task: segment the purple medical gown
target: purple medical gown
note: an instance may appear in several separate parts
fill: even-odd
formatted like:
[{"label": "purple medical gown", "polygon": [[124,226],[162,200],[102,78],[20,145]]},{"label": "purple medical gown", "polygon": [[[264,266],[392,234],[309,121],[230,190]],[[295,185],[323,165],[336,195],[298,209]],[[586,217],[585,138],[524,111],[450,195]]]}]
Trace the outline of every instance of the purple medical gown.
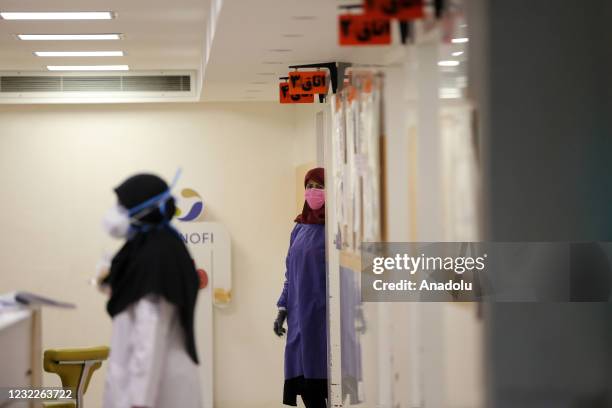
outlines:
[{"label": "purple medical gown", "polygon": [[289,251],[286,260],[286,278],[281,296],[277,302],[277,306],[286,308],[288,329],[285,352],[285,379],[289,379],[302,376],[306,379],[327,379],[327,336],[325,235],[325,226],[317,224],[298,224],[294,228],[291,234]]}]

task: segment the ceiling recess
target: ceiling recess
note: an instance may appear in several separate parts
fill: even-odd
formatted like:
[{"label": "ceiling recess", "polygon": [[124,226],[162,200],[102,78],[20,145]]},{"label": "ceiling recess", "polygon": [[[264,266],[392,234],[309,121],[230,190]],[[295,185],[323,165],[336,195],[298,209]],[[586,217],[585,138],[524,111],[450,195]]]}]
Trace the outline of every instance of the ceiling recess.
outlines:
[{"label": "ceiling recess", "polygon": [[195,71],[181,71],[176,73],[162,72],[148,73],[144,72],[124,74],[116,73],[91,74],[83,73],[47,74],[4,72],[0,72],[0,104],[7,103],[27,104],[32,103],[98,103],[149,102],[187,102],[197,100]]},{"label": "ceiling recess", "polygon": [[191,77],[185,75],[169,76],[157,75],[155,76],[0,76],[0,94],[9,93],[42,92],[191,92]]}]

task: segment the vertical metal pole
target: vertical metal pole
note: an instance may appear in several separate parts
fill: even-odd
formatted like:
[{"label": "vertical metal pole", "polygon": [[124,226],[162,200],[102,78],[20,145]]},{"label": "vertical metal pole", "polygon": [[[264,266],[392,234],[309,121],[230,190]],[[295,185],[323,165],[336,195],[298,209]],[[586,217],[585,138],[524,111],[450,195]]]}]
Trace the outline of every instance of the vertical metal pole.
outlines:
[{"label": "vertical metal pole", "polygon": [[[328,339],[328,368],[329,390],[329,407],[338,408],[343,407],[342,394],[341,350],[340,291],[339,252],[335,246],[334,240],[335,234],[334,227],[336,223],[335,212],[335,200],[329,198],[326,202],[326,231],[327,275]],[[326,196],[331,198],[335,196],[334,174],[332,142],[332,105],[325,105],[324,118],[324,160],[326,172]]]}]

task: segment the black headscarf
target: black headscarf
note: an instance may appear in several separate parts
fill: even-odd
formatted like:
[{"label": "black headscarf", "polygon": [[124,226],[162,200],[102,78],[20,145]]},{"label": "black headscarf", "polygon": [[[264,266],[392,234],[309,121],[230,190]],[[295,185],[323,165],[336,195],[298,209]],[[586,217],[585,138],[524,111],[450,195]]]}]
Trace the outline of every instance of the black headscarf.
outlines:
[{"label": "black headscarf", "polygon": [[[184,329],[186,350],[193,361],[198,364],[194,330],[194,312],[199,286],[199,281],[194,262],[180,236],[168,223],[175,214],[174,199],[170,197],[166,203],[163,214],[158,208],[139,219],[145,224],[137,228],[113,259],[109,275],[104,281],[113,289],[106,309],[112,318],[137,301],[149,294],[158,294],[177,307],[181,325]],[[130,209],[168,190],[168,186],[160,177],[141,173],[128,179],[115,189],[120,205]]]}]

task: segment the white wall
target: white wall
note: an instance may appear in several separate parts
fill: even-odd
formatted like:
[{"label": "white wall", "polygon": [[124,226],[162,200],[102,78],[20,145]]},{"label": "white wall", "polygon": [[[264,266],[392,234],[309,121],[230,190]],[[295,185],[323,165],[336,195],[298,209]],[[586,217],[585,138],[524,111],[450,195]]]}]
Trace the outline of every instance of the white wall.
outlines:
[{"label": "white wall", "polygon": [[326,105],[313,104],[315,105],[299,105],[295,106],[295,126],[293,154],[295,165],[300,165],[311,162],[317,161],[317,150],[316,127],[316,113],[323,110]]},{"label": "white wall", "polygon": [[[294,213],[295,163],[315,159],[314,131],[310,132],[308,114],[298,108],[265,103],[235,104],[8,106],[0,107],[0,182],[3,202],[0,216],[0,293],[17,289],[28,290],[77,303],[77,311],[44,310],[43,348],[109,344],[110,320],[104,311],[105,299],[87,283],[103,250],[116,246],[100,229],[100,219],[115,200],[112,190],[123,178],[137,171],[148,170],[170,179],[179,165],[183,167],[184,175],[205,199],[209,210],[208,219],[224,223],[232,234],[233,252],[233,303],[228,309],[215,311],[215,407],[281,407],[283,372],[282,358],[284,342],[272,334],[272,323],[284,273],[284,260]],[[87,398],[89,407],[99,407],[105,371],[96,374]],[[46,376],[46,384],[57,384],[55,377]]]}]

